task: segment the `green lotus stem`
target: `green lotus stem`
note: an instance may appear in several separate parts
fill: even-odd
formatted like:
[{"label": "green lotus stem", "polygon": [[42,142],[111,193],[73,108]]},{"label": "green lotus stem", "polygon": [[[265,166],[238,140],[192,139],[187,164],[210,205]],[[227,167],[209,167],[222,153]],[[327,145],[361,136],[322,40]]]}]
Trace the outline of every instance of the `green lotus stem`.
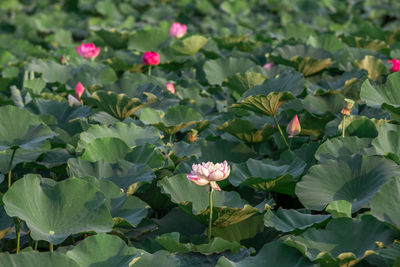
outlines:
[{"label": "green lotus stem", "polygon": [[34,244],[34,249],[36,252],[38,245],[38,241],[36,240]]},{"label": "green lotus stem", "polygon": [[212,222],[213,208],[212,197],[213,189],[210,184],[209,198],[210,214],[209,222],[208,235],[208,241],[211,242],[211,236]]},{"label": "green lotus stem", "polygon": [[150,65],[149,64],[148,72],[148,76],[151,76],[151,70],[152,66]]},{"label": "green lotus stem", "polygon": [[169,141],[172,145],[173,139],[173,134],[170,134],[169,139]]},{"label": "green lotus stem", "polygon": [[289,151],[291,148],[293,138],[289,138]]},{"label": "green lotus stem", "polygon": [[8,188],[12,187],[11,186],[11,172],[13,160],[17,149],[16,148],[14,149],[13,150],[9,165],[8,178]]},{"label": "green lotus stem", "polygon": [[343,115],[342,126],[342,138],[346,137],[345,136],[345,119],[346,115]]},{"label": "green lotus stem", "polygon": [[50,252],[53,252],[54,250],[53,244],[50,242],[49,241],[49,246]]},{"label": "green lotus stem", "polygon": [[16,253],[18,254],[20,251],[20,225],[19,220],[18,218],[14,218],[14,223],[16,232],[17,246]]},{"label": "green lotus stem", "polygon": [[284,135],[282,130],[279,125],[275,115],[274,114],[273,118],[276,125],[280,134],[281,135],[283,140],[285,144],[288,148],[289,150],[290,148],[290,147]]}]

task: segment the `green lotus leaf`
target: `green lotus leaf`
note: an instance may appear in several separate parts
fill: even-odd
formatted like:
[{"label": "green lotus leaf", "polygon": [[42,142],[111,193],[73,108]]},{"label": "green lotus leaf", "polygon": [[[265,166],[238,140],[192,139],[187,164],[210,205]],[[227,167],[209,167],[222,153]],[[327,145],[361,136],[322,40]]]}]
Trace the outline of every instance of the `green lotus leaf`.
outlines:
[{"label": "green lotus leaf", "polygon": [[318,224],[321,224],[330,218],[332,216],[326,215],[317,215],[307,214],[301,213],[295,210],[289,209],[285,209],[279,208],[275,213],[271,210],[267,210],[264,216],[264,225],[268,227],[272,227],[279,231],[284,232],[291,232],[297,230],[304,230]]},{"label": "green lotus leaf", "polygon": [[[369,215],[365,215],[359,220],[348,218],[338,218],[333,220],[322,230],[311,228],[307,230],[302,234],[298,236],[288,236],[284,238],[285,244],[295,247],[311,260],[319,263],[323,266],[335,266],[338,264],[344,264],[347,262],[360,260],[364,256],[367,251],[376,249],[376,242],[381,242],[384,244],[391,244],[395,237],[395,232],[373,217]],[[358,238],[362,236],[365,238]]]},{"label": "green lotus leaf", "polygon": [[220,257],[217,263],[216,267],[236,267],[259,266],[271,267],[282,266],[310,267],[312,266],[316,266],[298,251],[290,246],[286,245],[280,240],[265,244],[256,256],[251,256],[237,262],[230,261],[224,256]]},{"label": "green lotus leaf", "polygon": [[368,71],[368,78],[374,80],[378,78],[383,75],[388,74],[388,70],[386,66],[383,64],[382,60],[370,55],[367,55],[363,60],[359,61],[355,61],[354,64],[357,68],[362,69]]},{"label": "green lotus leaf", "polygon": [[50,128],[40,121],[38,117],[25,110],[12,106],[4,106],[0,108],[0,150],[4,150],[10,148],[14,149],[19,147],[27,150],[41,147],[46,140],[55,136],[56,135]]},{"label": "green lotus leaf", "polygon": [[371,146],[372,139],[368,138],[359,138],[355,136],[341,138],[335,138],[329,139],[320,145],[315,154],[315,158],[321,163],[327,160],[339,158],[343,156],[350,156],[356,154],[362,154],[362,151],[366,148],[370,148]]},{"label": "green lotus leaf", "polygon": [[136,164],[145,164],[150,167],[155,169],[163,167],[165,163],[165,159],[164,158],[158,150],[157,150],[155,145],[152,145],[147,143],[147,144],[141,146],[137,146],[130,152],[125,156],[125,160],[132,162]]},{"label": "green lotus leaf", "polygon": [[331,52],[335,52],[344,48],[344,46],[342,42],[333,34],[323,34],[325,35],[314,36],[310,36],[307,41],[307,44],[317,48],[321,48]]},{"label": "green lotus leaf", "polygon": [[140,127],[133,123],[125,124],[127,123],[118,122],[111,125],[93,125],[88,129],[80,134],[80,139],[77,146],[76,150],[81,151],[85,148],[88,143],[97,138],[108,137],[112,137],[119,138],[125,142],[129,147],[144,145],[146,143],[155,143],[159,140],[161,136],[160,132],[153,128],[147,127]]},{"label": "green lotus leaf", "polygon": [[222,162],[226,160],[229,162],[239,163],[240,162],[245,161],[250,158],[255,158],[257,155],[257,153],[244,144],[240,142],[230,141],[224,140],[220,140],[213,142],[204,140],[198,143],[201,151],[201,155],[198,159],[202,161]]},{"label": "green lotus leaf", "polygon": [[134,196],[128,196],[120,190],[120,188],[112,182],[110,181],[89,176],[82,179],[98,188],[104,195],[106,199],[106,206],[110,211],[114,221],[122,219],[126,221],[130,226],[135,227],[147,216],[149,206],[145,202]]},{"label": "green lotus leaf", "polygon": [[400,82],[400,73],[396,72],[395,73],[388,75],[386,82],[383,84],[372,84],[370,80],[365,80],[362,85],[360,94],[361,100],[365,101],[369,106],[374,107],[380,108],[383,103],[390,105],[396,108],[400,108],[400,93],[398,90],[398,85]]},{"label": "green lotus leaf", "polygon": [[143,52],[154,50],[158,48],[159,46],[170,38],[167,30],[153,28],[149,28],[147,29],[140,30],[132,34],[132,35],[128,42],[128,48],[130,49],[134,49]]},{"label": "green lotus leaf", "polygon": [[113,68],[108,65],[93,61],[85,61],[71,71],[74,75],[73,79],[69,82],[71,87],[75,87],[77,82],[81,82],[84,86],[101,86],[113,84],[118,78],[116,73]]},{"label": "green lotus leaf", "polygon": [[244,99],[240,102],[233,105],[233,107],[242,108],[256,112],[264,115],[271,116],[275,116],[280,106],[284,103],[289,100],[294,99],[294,97],[291,93],[285,92],[281,92],[277,93],[275,92],[271,92],[266,96],[264,95],[250,96]]},{"label": "green lotus leaf", "polygon": [[341,95],[336,93],[328,93],[328,94],[313,96],[315,95],[307,95],[302,102],[303,106],[304,104],[304,108],[308,110],[309,112],[321,115],[327,112],[332,112],[330,113],[336,114],[340,112],[343,107],[344,99],[345,98]]},{"label": "green lotus leaf", "polygon": [[[191,215],[195,216],[196,219],[205,225],[208,225],[209,215],[208,186],[199,186],[189,181],[184,173],[170,177],[165,177],[158,182],[158,187],[160,187],[163,193],[168,194],[170,197],[172,202],[176,203],[186,212]],[[234,191],[230,192],[222,191],[213,193],[213,226],[221,227],[236,223],[246,219],[260,212],[258,209],[251,206],[246,201],[242,200],[237,192]]]},{"label": "green lotus leaf", "polygon": [[230,249],[234,253],[238,251],[242,247],[239,243],[227,241],[221,238],[217,237],[213,239],[210,243],[206,244],[198,244],[198,245],[190,243],[180,243],[180,234],[175,232],[164,234],[155,238],[156,241],[169,252],[178,252],[183,253],[194,252],[198,252],[204,254],[216,253],[220,253]]},{"label": "green lotus leaf", "polygon": [[351,218],[351,213],[352,207],[351,203],[345,200],[337,200],[332,202],[326,207],[326,211],[333,215],[335,217],[333,218],[346,217]]},{"label": "green lotus leaf", "polygon": [[377,51],[389,48],[388,44],[384,41],[376,39],[372,39],[368,36],[364,37],[349,35],[351,36],[343,36],[342,41],[352,47],[356,47]]},{"label": "green lotus leaf", "polygon": [[400,197],[400,177],[394,177],[381,187],[371,200],[371,212],[373,216],[380,220],[388,223],[394,226],[398,229],[400,229],[400,215],[398,210],[400,203],[399,201]]},{"label": "green lotus leaf", "polygon": [[392,124],[385,123],[378,128],[378,135],[371,143],[374,148],[377,155],[389,156],[392,159],[399,164],[400,162],[400,137],[399,133],[400,129],[400,126]]},{"label": "green lotus leaf", "polygon": [[130,263],[140,258],[141,250],[135,249],[137,248],[127,246],[125,242],[116,235],[99,234],[87,237],[81,242],[66,253],[67,256],[74,261],[81,267],[86,266],[98,267],[105,266],[129,266]]},{"label": "green lotus leaf", "polygon": [[102,137],[98,138],[92,140],[91,142],[87,144],[84,152],[81,157],[84,160],[94,162],[102,159],[107,162],[115,163],[119,160],[124,159],[125,155],[131,150],[122,139],[111,137]]},{"label": "green lotus leaf", "polygon": [[236,186],[243,185],[247,185],[266,191],[272,191],[294,195],[295,181],[303,172],[307,164],[299,157],[293,157],[288,160],[284,159],[277,161],[273,161],[269,159],[261,160],[250,159],[243,163],[233,164],[231,174],[228,179],[232,185]]},{"label": "green lotus leaf", "polygon": [[132,35],[130,31],[123,30],[119,30],[114,28],[109,29],[105,28],[92,28],[96,34],[102,38],[105,42],[113,48],[116,49],[122,49],[127,47],[128,41]]},{"label": "green lotus leaf", "polygon": [[200,35],[194,35],[182,39],[176,40],[171,46],[172,51],[177,54],[179,55],[183,55],[188,56],[195,55],[208,41],[208,39]]},{"label": "green lotus leaf", "polygon": [[64,84],[72,77],[70,69],[66,66],[57,63],[53,61],[49,61],[37,60],[29,64],[28,69],[38,73],[42,73],[42,79],[47,83],[51,83],[58,82],[62,84]]},{"label": "green lotus leaf", "polygon": [[39,78],[36,78],[32,79],[24,80],[24,82],[23,87],[27,89],[33,93],[35,95],[39,95],[46,85],[46,83],[43,79]]},{"label": "green lotus leaf", "polygon": [[21,179],[15,182],[3,197],[4,207],[8,215],[17,217],[25,221],[31,232],[31,235],[34,240],[45,240],[56,245],[61,243],[71,234],[88,231],[103,232],[107,232],[112,229],[113,223],[109,210],[106,205],[104,195],[97,188],[82,180],[71,178],[58,182],[32,174],[28,174]]},{"label": "green lotus leaf", "polygon": [[155,176],[154,172],[151,168],[144,164],[135,164],[124,160],[120,160],[115,163],[106,162],[102,159],[95,162],[86,161],[81,159],[72,158],[68,160],[68,170],[70,176],[82,177],[91,176],[95,177],[99,179],[104,179],[109,180],[113,182],[118,186],[126,191],[131,185],[143,182],[151,183]]},{"label": "green lotus leaf", "polygon": [[228,77],[223,83],[223,85],[228,87],[229,89],[233,91],[233,96],[237,99],[239,99],[246,91],[255,86],[263,84],[263,83],[266,79],[262,74],[255,72],[247,72],[243,74],[237,73],[232,76]]},{"label": "green lotus leaf", "polygon": [[131,98],[124,94],[115,94],[112,92],[96,91],[91,97],[86,100],[88,103],[93,105],[99,108],[99,109],[108,113],[121,121],[131,116],[138,110],[146,105],[146,103],[142,103],[138,98]]},{"label": "green lotus leaf", "polygon": [[216,84],[221,85],[225,79],[232,76],[237,73],[246,73],[249,69],[255,65],[253,62],[246,58],[236,58],[230,57],[228,58],[222,58],[214,60],[209,60],[205,63],[203,68],[207,79],[210,84]]},{"label": "green lotus leaf", "polygon": [[356,212],[362,208],[368,207],[368,203],[373,196],[385,182],[389,180],[391,177],[400,175],[400,171],[397,165],[392,161],[382,158],[374,156],[362,156],[357,154],[353,156],[347,156],[332,160],[327,160],[311,167],[306,175],[302,177],[301,181],[297,183],[295,192],[302,204],[307,208],[317,210],[322,210],[327,205],[333,201],[338,200],[346,200],[352,204],[352,212]]},{"label": "green lotus leaf", "polygon": [[220,125],[217,129],[225,131],[240,139],[241,140],[251,144],[263,142],[274,133],[276,132],[276,129],[270,125],[266,124],[262,129],[257,129],[251,122],[247,120],[239,119],[235,118]]},{"label": "green lotus leaf", "polygon": [[[362,118],[360,118],[356,116],[350,116],[350,122],[346,127],[345,134],[348,135],[356,136],[362,138],[374,138],[378,135],[377,130],[375,125],[370,119],[361,117]],[[339,124],[339,131],[342,131],[342,124],[343,123]]]},{"label": "green lotus leaf", "polygon": [[29,251],[25,251],[18,254],[0,253],[0,261],[3,266],[35,266],[52,267],[56,266],[63,267],[83,267],[65,254],[58,252],[47,252]]}]

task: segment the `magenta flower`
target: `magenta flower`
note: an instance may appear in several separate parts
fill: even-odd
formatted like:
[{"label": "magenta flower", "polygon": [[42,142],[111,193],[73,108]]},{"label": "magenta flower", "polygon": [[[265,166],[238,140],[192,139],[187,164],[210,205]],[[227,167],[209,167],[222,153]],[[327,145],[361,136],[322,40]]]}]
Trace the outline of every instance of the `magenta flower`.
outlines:
[{"label": "magenta flower", "polygon": [[294,117],[289,123],[287,127],[287,132],[289,135],[289,137],[293,137],[297,135],[301,132],[301,126],[297,115],[294,116]]},{"label": "magenta flower", "polygon": [[266,63],[264,66],[263,64],[263,69],[267,69],[265,70],[270,69],[274,66],[274,62],[270,62]]},{"label": "magenta flower", "polygon": [[389,61],[387,62],[392,64],[391,72],[395,72],[400,71],[400,59],[391,59],[393,60],[387,60]]},{"label": "magenta flower", "polygon": [[226,179],[230,173],[230,167],[226,161],[215,164],[211,162],[204,163],[198,164],[193,164],[191,173],[187,174],[187,178],[196,184],[200,186],[204,186],[205,185],[210,184],[211,188],[218,191],[221,191],[221,189],[216,182]]},{"label": "magenta flower", "polygon": [[81,45],[76,47],[76,51],[78,55],[87,59],[90,58],[95,58],[99,55],[100,51],[100,47],[96,47],[93,43],[89,43],[87,44],[81,43]]},{"label": "magenta flower", "polygon": [[169,33],[172,39],[173,38],[179,38],[183,37],[186,33],[187,29],[187,26],[185,24],[181,24],[178,22],[176,22],[171,25]]},{"label": "magenta flower", "polygon": [[173,94],[175,94],[175,90],[174,85],[173,83],[168,83],[166,87],[168,91],[169,91]]},{"label": "magenta flower", "polygon": [[143,54],[142,60],[142,64],[153,66],[151,65],[158,65],[160,61],[160,57],[158,53],[152,51],[148,51]]},{"label": "magenta flower", "polygon": [[80,100],[83,93],[85,90],[85,88],[79,81],[76,86],[75,91],[76,98]]}]

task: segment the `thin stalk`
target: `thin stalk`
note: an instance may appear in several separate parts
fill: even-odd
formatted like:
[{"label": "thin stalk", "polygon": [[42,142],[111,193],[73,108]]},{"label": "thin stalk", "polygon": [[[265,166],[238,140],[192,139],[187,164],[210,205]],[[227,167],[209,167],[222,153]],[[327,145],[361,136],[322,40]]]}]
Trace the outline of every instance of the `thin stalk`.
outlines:
[{"label": "thin stalk", "polygon": [[34,249],[36,252],[38,245],[38,241],[36,240],[34,244]]},{"label": "thin stalk", "polygon": [[290,148],[290,147],[285,137],[281,128],[280,127],[275,115],[274,114],[273,118],[276,125],[280,134],[281,135],[283,140],[285,144],[288,148],[289,150]]},{"label": "thin stalk", "polygon": [[213,189],[210,184],[209,197],[210,214],[209,222],[208,235],[208,241],[211,242],[211,236],[212,222],[213,208],[212,197]]},{"label": "thin stalk", "polygon": [[148,72],[148,76],[151,76],[151,70],[152,66],[150,65],[149,64]]},{"label": "thin stalk", "polygon": [[172,145],[173,139],[173,134],[170,134],[169,139],[169,143],[171,143]]},{"label": "thin stalk", "polygon": [[14,218],[14,223],[16,232],[17,246],[16,253],[18,254],[20,251],[20,222],[18,218]]},{"label": "thin stalk", "polygon": [[291,150],[291,148],[293,137],[291,138],[289,138],[289,150]]},{"label": "thin stalk", "polygon": [[342,138],[346,137],[345,136],[345,119],[346,115],[343,115],[342,126]]},{"label": "thin stalk", "polygon": [[53,252],[54,250],[53,244],[50,242],[49,243],[50,252]]},{"label": "thin stalk", "polygon": [[12,187],[11,186],[11,173],[13,160],[17,149],[13,149],[12,155],[10,161],[9,165],[8,178],[8,188]]}]

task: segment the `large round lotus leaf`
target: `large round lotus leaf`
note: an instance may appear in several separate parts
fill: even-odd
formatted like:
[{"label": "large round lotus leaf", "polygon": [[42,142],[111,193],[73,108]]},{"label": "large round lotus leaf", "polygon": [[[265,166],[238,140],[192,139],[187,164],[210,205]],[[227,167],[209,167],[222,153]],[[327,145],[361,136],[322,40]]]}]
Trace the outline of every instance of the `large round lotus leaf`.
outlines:
[{"label": "large round lotus leaf", "polygon": [[302,100],[302,104],[303,104],[305,109],[312,113],[316,114],[321,115],[327,112],[330,112],[334,114],[339,113],[343,107],[344,99],[343,95],[337,94],[332,93],[330,94],[319,95],[315,96],[310,94],[306,96],[304,100]]},{"label": "large round lotus leaf", "polygon": [[381,76],[386,74],[389,72],[388,71],[387,67],[383,64],[382,60],[373,56],[369,55],[368,54],[365,58],[360,61],[355,61],[354,64],[357,68],[362,69],[368,71],[368,78],[374,80],[375,80]]},{"label": "large round lotus leaf", "polygon": [[101,28],[95,28],[93,27],[94,32],[99,36],[109,45],[113,48],[116,49],[122,49],[127,47],[127,45],[128,41],[131,36],[132,35],[130,31],[122,30],[118,30],[114,28],[109,29]]},{"label": "large round lotus leaf", "polygon": [[[385,245],[391,244],[396,237],[396,233],[388,227],[370,215],[365,215],[359,220],[348,218],[340,218],[332,220],[323,230],[319,230],[312,228],[308,229],[302,234],[298,236],[288,236],[284,238],[285,243],[296,248],[312,261],[316,261],[320,263],[324,266],[336,266],[337,263],[343,263],[362,258],[368,250],[374,250],[378,248],[376,243],[381,242]],[[334,265],[326,264],[329,263]]]},{"label": "large round lotus leaf", "polygon": [[310,168],[308,172],[296,186],[296,194],[303,205],[310,209],[321,210],[332,201],[339,200],[346,200],[352,204],[352,211],[355,212],[365,207],[368,207],[368,202],[384,183],[392,177],[400,175],[400,168],[393,162],[384,158],[355,155],[353,156],[342,157],[335,160],[328,160],[321,163]]},{"label": "large round lotus leaf", "polygon": [[367,103],[368,106],[380,108],[383,103],[391,105],[395,107],[400,107],[400,93],[398,89],[398,85],[400,82],[400,73],[396,72],[389,75],[385,83],[383,84],[372,84],[370,80],[365,80],[362,85],[360,95],[361,99]]},{"label": "large round lotus leaf", "polygon": [[297,250],[286,245],[280,240],[265,244],[256,256],[251,256],[237,262],[230,261],[224,256],[220,257],[215,267],[247,267],[251,266],[280,267],[290,266],[303,267],[311,267],[315,265],[305,257]]},{"label": "large round lotus leaf", "polygon": [[314,47],[321,48],[331,52],[335,52],[339,50],[344,48],[344,46],[342,42],[338,39],[336,35],[332,34],[326,34],[322,35],[314,36],[309,36],[307,43],[308,44]]},{"label": "large round lotus leaf", "polygon": [[270,116],[275,116],[277,111],[281,105],[285,102],[289,100],[294,99],[294,97],[291,93],[285,92],[281,92],[277,93],[275,92],[271,92],[266,96],[264,95],[250,96],[244,99],[240,102],[233,105],[233,107],[243,108],[249,110],[253,111],[260,114]]},{"label": "large round lotus leaf", "polygon": [[70,176],[83,177],[87,176],[91,176],[95,177],[99,179],[106,179],[111,181],[126,191],[130,185],[137,183],[144,182],[151,183],[155,176],[154,172],[151,168],[144,164],[135,164],[124,160],[120,160],[115,163],[111,163],[100,160],[93,162],[75,158],[68,159],[68,169]]},{"label": "large round lotus leaf", "polygon": [[378,136],[372,141],[372,145],[375,149],[375,153],[379,155],[389,156],[393,159],[398,163],[400,163],[400,126],[392,124],[385,123],[378,128]]},{"label": "large round lotus leaf", "polygon": [[244,144],[240,142],[231,141],[223,140],[219,140],[214,142],[206,140],[199,142],[201,153],[199,160],[203,161],[222,162],[226,160],[229,162],[240,162],[244,161],[249,158],[254,158],[257,156],[256,152]]},{"label": "large round lotus leaf", "polygon": [[205,63],[203,68],[207,79],[210,84],[216,84],[221,85],[224,80],[229,77],[237,73],[246,73],[249,69],[255,65],[253,62],[248,59],[243,57],[239,58],[227,57],[229,58],[222,58],[214,60],[210,60]]},{"label": "large round lotus leaf", "polygon": [[119,187],[110,181],[106,180],[100,180],[93,177],[84,177],[82,179],[98,188],[104,195],[106,199],[106,206],[110,211],[114,221],[122,219],[129,223],[132,227],[136,227],[147,215],[149,206],[145,202],[134,196],[128,196],[121,191]]},{"label": "large round lotus leaf", "polygon": [[128,42],[128,48],[130,49],[134,49],[143,52],[150,51],[155,49],[170,38],[167,30],[151,28],[147,29],[145,29],[135,32],[131,37]]},{"label": "large round lotus leaf", "polygon": [[274,191],[286,194],[290,194],[294,195],[295,181],[303,172],[307,164],[299,157],[293,157],[288,160],[273,161],[268,159],[264,160],[260,160],[250,159],[243,163],[233,164],[231,174],[228,179],[232,185],[236,186],[243,185],[248,185],[257,189],[261,189],[267,191]]},{"label": "large round lotus leaf", "polygon": [[124,141],[118,138],[110,137],[103,137],[101,138],[96,138],[86,145],[85,151],[81,157],[84,160],[94,162],[102,159],[107,162],[115,163],[119,160],[123,159],[126,154],[131,150]]},{"label": "large round lotus leaf", "polygon": [[394,177],[381,187],[371,200],[371,203],[370,203],[372,215],[380,220],[391,224],[400,230],[400,215],[399,211],[400,207],[400,177]]},{"label": "large round lotus leaf", "polygon": [[86,86],[99,86],[108,85],[114,83],[118,78],[113,68],[108,65],[104,64],[94,61],[87,61],[87,60],[79,64],[80,65],[75,68],[71,71],[74,75],[73,79],[69,83],[71,87],[75,87],[77,82],[79,81]]},{"label": "large round lotus leaf", "polygon": [[171,46],[172,51],[177,54],[179,55],[183,55],[188,56],[195,55],[208,41],[208,39],[202,36],[198,35],[194,35],[183,39],[176,40]]},{"label": "large round lotus leaf", "polygon": [[329,139],[320,145],[315,154],[315,158],[320,162],[326,161],[326,160],[339,158],[343,156],[350,156],[356,154],[361,154],[363,149],[371,147],[371,143],[372,139],[368,138],[359,138],[355,136],[350,136],[352,137],[347,137],[343,138],[341,137]]},{"label": "large round lotus leaf", "polygon": [[[352,117],[354,116],[350,117],[350,123],[347,124],[345,131],[345,135],[348,136],[346,135],[356,136],[360,138],[374,138],[378,135],[377,130],[375,125],[370,119],[366,118]],[[342,132],[342,123],[340,123],[339,126],[339,131]]]},{"label": "large round lotus leaf", "polygon": [[4,150],[10,148],[16,148],[20,147],[26,149],[33,149],[42,146],[46,139],[51,138],[56,135],[50,128],[40,121],[38,117],[25,110],[12,106],[4,106],[0,108],[0,150]]},{"label": "large round lotus leaf", "polygon": [[56,266],[59,267],[83,267],[65,254],[58,252],[46,252],[28,251],[25,252],[21,252],[18,254],[0,253],[0,264],[5,267],[7,266],[11,267],[12,266],[29,266],[52,267]]},{"label": "large round lotus leaf", "polygon": [[156,148],[156,146],[146,143],[146,144],[141,146],[137,146],[130,151],[125,157],[125,160],[137,164],[145,164],[150,167],[153,168],[160,168],[164,166],[165,160],[163,156],[161,154]]},{"label": "large round lotus leaf", "polygon": [[247,72],[243,74],[239,73],[235,74],[232,76],[227,78],[226,82],[222,84],[227,87],[234,92],[234,96],[238,99],[244,93],[251,88],[258,85],[262,84],[266,79],[262,74],[254,72]]},{"label": "large round lotus leaf", "polygon": [[107,232],[112,229],[113,223],[109,210],[106,205],[104,195],[94,186],[80,179],[69,178],[58,183],[50,179],[42,178],[38,175],[30,174],[14,183],[11,188],[3,197],[4,207],[8,215],[17,217],[25,221],[28,227],[31,231],[31,235],[34,240],[45,240],[54,244],[60,244],[71,234],[88,231],[103,232]]},{"label": "large round lotus leaf", "polygon": [[116,235],[99,234],[86,238],[81,242],[66,253],[67,256],[72,259],[82,267],[86,266],[97,267],[110,266],[108,267],[127,266],[138,257],[140,257],[141,251],[133,247],[127,246],[125,242]]},{"label": "large round lotus leaf", "polygon": [[[199,221],[206,225],[208,224],[209,216],[209,209],[208,186],[199,186],[189,181],[184,173],[170,177],[166,177],[158,182],[158,186],[161,188],[162,192],[169,195],[172,202],[179,204],[182,209],[189,214],[193,214]],[[213,193],[213,225],[219,227],[225,226],[236,223],[250,217],[255,214],[261,211],[253,207],[241,198],[238,193],[234,191],[230,192],[224,191]]]},{"label": "large round lotus leaf", "polygon": [[264,224],[268,227],[272,227],[279,231],[284,232],[291,232],[297,230],[303,230],[318,224],[322,223],[332,217],[328,215],[317,215],[307,214],[301,213],[295,210],[288,210],[279,208],[276,213],[268,209],[264,216]]},{"label": "large round lotus leaf", "polygon": [[160,139],[160,133],[156,129],[148,127],[140,127],[133,123],[125,124],[127,123],[118,122],[110,126],[104,125],[93,125],[88,129],[80,134],[80,140],[78,143],[77,150],[80,151],[84,149],[86,145],[94,139],[102,137],[114,137],[119,138],[125,142],[129,147],[135,147],[133,146],[143,145],[146,143],[154,143]]},{"label": "large round lotus leaf", "polygon": [[42,78],[45,82],[49,83],[58,82],[64,84],[70,79],[72,75],[71,74],[70,67],[59,64],[54,61],[49,61],[37,60],[28,65],[28,69],[33,71],[37,73],[41,73],[42,74]]}]

